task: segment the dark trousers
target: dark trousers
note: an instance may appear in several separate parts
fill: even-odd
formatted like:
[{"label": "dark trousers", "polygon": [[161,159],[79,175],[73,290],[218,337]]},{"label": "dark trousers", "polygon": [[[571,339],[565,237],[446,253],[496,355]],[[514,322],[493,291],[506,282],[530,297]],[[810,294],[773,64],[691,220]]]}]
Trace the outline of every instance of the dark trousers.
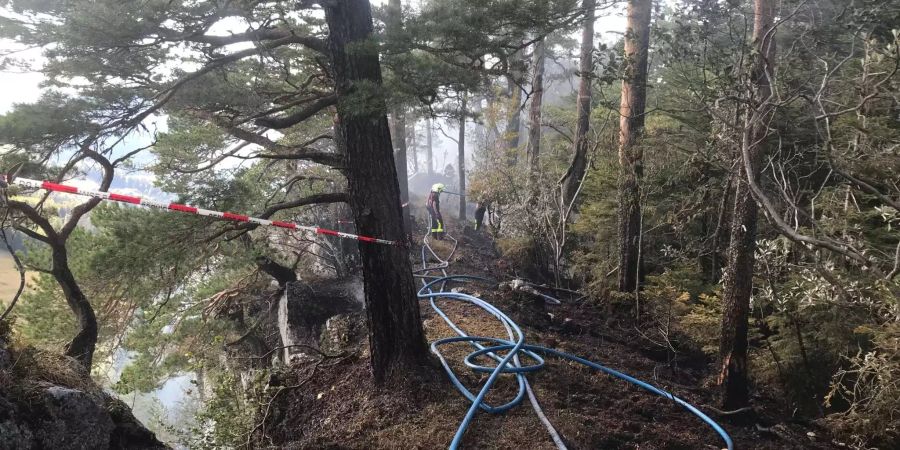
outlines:
[{"label": "dark trousers", "polygon": [[429,212],[431,220],[431,227],[430,231],[432,235],[440,239],[443,237],[444,230],[442,218],[441,213],[431,206],[427,206],[427,211]]},{"label": "dark trousers", "polygon": [[476,222],[475,229],[478,230],[482,227],[483,221],[487,210],[487,206],[485,204],[479,203],[476,208],[475,213],[475,218]]}]

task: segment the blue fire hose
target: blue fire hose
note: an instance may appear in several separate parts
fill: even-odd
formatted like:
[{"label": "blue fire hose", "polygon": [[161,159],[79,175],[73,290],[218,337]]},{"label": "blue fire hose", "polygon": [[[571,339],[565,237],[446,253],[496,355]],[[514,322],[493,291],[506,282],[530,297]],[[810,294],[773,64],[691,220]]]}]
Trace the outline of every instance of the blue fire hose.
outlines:
[{"label": "blue fire hose", "polygon": [[[527,395],[540,420],[549,431],[554,442],[559,449],[566,449],[562,439],[544,414],[536,400],[525,375],[542,369],[546,366],[542,355],[549,355],[573,361],[627,382],[672,401],[696,416],[716,432],[724,442],[728,450],[734,450],[733,442],[727,432],[716,422],[697,408],[684,400],[662,389],[618,371],[574,355],[543,346],[526,344],[524,332],[511,318],[490,303],[472,295],[447,290],[447,285],[452,282],[492,281],[485,278],[467,275],[447,275],[450,259],[457,249],[458,243],[452,236],[444,235],[454,244],[450,254],[442,258],[434,252],[427,233],[423,241],[421,254],[422,268],[415,271],[416,276],[423,279],[423,286],[416,295],[422,300],[428,300],[432,308],[458,336],[441,339],[431,342],[431,350],[439,359],[453,385],[472,403],[449,446],[451,450],[458,449],[465,433],[478,409],[491,413],[502,413],[520,404]],[[483,336],[471,336],[457,326],[436,303],[437,298],[461,301],[479,307],[498,319],[507,332],[507,339]],[[441,346],[460,342],[469,343],[476,349],[465,357],[464,364],[475,372],[491,374],[479,392],[474,393],[464,386],[441,352]],[[518,383],[518,392],[512,400],[500,406],[489,405],[483,401],[500,374],[514,374]],[[496,361],[496,365],[488,366],[477,364],[476,359],[481,356],[486,356]],[[436,265],[428,266],[428,253],[437,261]],[[441,272],[439,277],[430,274],[436,271]],[[550,297],[549,301],[559,301]],[[523,359],[529,363],[522,364]]]}]

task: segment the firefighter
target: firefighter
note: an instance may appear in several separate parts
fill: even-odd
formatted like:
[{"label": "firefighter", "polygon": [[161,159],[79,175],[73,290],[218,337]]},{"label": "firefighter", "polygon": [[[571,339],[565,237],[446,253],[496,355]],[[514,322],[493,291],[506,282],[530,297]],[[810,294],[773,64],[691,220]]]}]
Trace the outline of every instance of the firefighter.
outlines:
[{"label": "firefighter", "polygon": [[483,228],[485,216],[490,214],[490,210],[492,205],[492,199],[485,188],[484,184],[476,181],[473,184],[469,192],[470,196],[476,203],[476,208],[474,213],[475,219],[475,231],[479,231]]},{"label": "firefighter", "polygon": [[484,218],[486,213],[490,207],[489,201],[481,200],[477,202],[475,212],[475,221],[476,219],[475,229],[476,231],[480,230],[483,224]]},{"label": "firefighter", "polygon": [[432,236],[439,240],[443,240],[444,230],[444,226],[442,216],[440,210],[440,194],[444,191],[445,187],[443,183],[435,183],[432,187],[427,199],[426,206],[431,218],[431,225],[430,232]]}]

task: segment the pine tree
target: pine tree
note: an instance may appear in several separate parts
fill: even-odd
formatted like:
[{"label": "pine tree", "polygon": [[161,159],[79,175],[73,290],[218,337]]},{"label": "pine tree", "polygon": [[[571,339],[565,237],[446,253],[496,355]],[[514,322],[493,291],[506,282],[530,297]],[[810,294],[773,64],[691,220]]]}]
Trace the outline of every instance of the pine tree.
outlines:
[{"label": "pine tree", "polygon": [[645,116],[651,8],[652,4],[651,0],[628,0],[628,22],[625,38],[625,60],[626,68],[623,82],[620,109],[619,154],[620,171],[619,192],[619,277],[618,286],[620,291],[629,292],[637,290],[641,274],[641,251],[642,229],[640,180],[643,174],[643,153],[640,143],[640,139],[645,122]]}]

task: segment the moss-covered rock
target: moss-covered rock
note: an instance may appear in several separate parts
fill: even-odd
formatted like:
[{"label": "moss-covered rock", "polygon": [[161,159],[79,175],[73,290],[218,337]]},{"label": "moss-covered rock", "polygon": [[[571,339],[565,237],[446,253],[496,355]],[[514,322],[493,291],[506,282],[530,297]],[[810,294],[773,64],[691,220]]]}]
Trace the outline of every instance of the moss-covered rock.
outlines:
[{"label": "moss-covered rock", "polygon": [[67,357],[30,348],[12,348],[0,338],[0,450],[53,449],[57,450],[94,449],[138,449],[151,450],[168,448],[135,419],[126,405],[102,390],[76,362]]}]

